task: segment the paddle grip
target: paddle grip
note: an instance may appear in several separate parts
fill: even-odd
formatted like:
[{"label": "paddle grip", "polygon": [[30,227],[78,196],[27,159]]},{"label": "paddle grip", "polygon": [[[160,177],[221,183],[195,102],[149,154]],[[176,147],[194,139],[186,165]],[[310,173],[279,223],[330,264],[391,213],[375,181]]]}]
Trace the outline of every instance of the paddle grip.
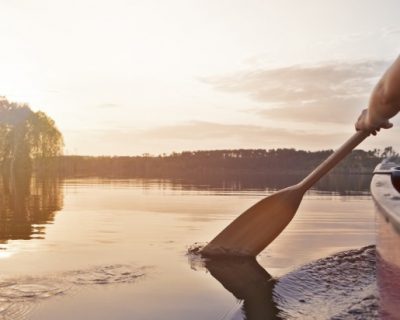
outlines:
[{"label": "paddle grip", "polygon": [[357,146],[372,133],[369,131],[358,131],[350,137],[343,145],[332,154],[313,171],[297,185],[304,189],[304,191],[308,190],[311,187],[323,176],[328,172],[334,167]]}]

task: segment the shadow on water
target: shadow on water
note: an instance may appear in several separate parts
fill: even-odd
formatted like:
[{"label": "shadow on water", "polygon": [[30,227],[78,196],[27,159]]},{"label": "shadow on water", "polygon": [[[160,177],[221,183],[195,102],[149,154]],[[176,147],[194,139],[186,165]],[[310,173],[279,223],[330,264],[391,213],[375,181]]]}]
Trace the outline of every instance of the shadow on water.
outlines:
[{"label": "shadow on water", "polygon": [[10,175],[4,175],[0,181],[0,243],[5,243],[9,240],[18,240],[39,239],[44,237],[45,224],[51,223],[54,219],[55,213],[63,208],[63,194],[58,180],[53,177],[33,177],[28,173],[16,174]]},{"label": "shadow on water", "polygon": [[205,261],[205,266],[212,276],[216,279],[230,292],[238,299],[243,301],[242,308],[242,313],[240,319],[255,320],[262,320],[283,319],[278,316],[279,311],[273,299],[273,289],[276,281],[271,276],[264,268],[260,266],[254,258],[214,258],[209,260]]}]

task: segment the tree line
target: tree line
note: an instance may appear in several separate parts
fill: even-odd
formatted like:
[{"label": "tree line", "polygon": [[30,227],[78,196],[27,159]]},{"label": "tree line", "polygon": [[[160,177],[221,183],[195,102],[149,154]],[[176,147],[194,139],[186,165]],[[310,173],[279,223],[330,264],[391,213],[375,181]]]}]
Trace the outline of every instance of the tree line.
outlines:
[{"label": "tree line", "polygon": [[51,159],[60,155],[62,151],[63,143],[63,138],[61,133],[57,128],[54,121],[42,111],[33,112],[27,104],[14,103],[9,101],[4,97],[0,97],[0,164],[3,174],[14,175],[17,171],[20,175],[21,171],[29,172],[32,168],[32,164],[35,159],[42,159],[41,163],[44,164],[46,159]]},{"label": "tree line", "polygon": [[[153,156],[146,154],[139,156],[104,156],[100,157],[76,156],[62,156],[63,136],[56,126],[54,121],[43,112],[39,111],[35,112],[26,104],[21,104],[8,101],[5,97],[0,97],[0,167],[3,173],[11,176],[25,172],[29,173],[46,174],[51,173],[61,177],[94,176],[119,177],[158,178],[211,177],[217,175],[221,176],[244,175],[268,175],[280,173],[302,175],[309,172],[329,156],[334,150],[311,151],[297,150],[288,148],[267,150],[261,149],[214,150],[204,151],[188,151],[166,155]],[[395,158],[399,157],[392,147],[388,147],[383,150],[355,150],[334,169],[335,173],[350,174],[365,174],[371,173],[376,165],[384,158],[390,157]]]},{"label": "tree line", "polygon": [[[66,177],[93,176],[153,178],[174,178],[204,175],[208,176],[217,175],[234,175],[275,174],[279,173],[304,175],[313,169],[331,154],[334,150],[309,151],[290,149],[240,149],[232,150],[189,151],[167,155],[152,156],[148,155],[138,156],[103,156],[99,157],[83,156],[64,156],[59,158],[59,174]],[[332,172],[343,174],[370,174],[378,163],[388,157],[396,158],[400,157],[390,146],[382,150],[355,150],[336,167]]]}]

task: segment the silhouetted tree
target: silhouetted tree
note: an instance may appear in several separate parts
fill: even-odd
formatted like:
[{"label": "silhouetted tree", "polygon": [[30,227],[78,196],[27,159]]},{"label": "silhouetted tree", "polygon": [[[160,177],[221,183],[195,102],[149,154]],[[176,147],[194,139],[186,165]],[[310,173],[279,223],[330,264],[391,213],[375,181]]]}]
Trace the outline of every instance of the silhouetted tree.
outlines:
[{"label": "silhouetted tree", "polygon": [[392,158],[396,159],[399,158],[399,154],[394,150],[392,146],[387,146],[389,147],[384,148],[383,152],[381,153],[381,157],[384,158]]},{"label": "silhouetted tree", "polygon": [[31,166],[31,159],[44,159],[54,157],[60,155],[63,147],[63,138],[61,133],[57,128],[54,121],[41,111],[33,112],[27,104],[21,104],[10,102],[5,97],[0,97],[0,159],[3,169],[8,168],[10,173],[17,170],[29,170]]}]

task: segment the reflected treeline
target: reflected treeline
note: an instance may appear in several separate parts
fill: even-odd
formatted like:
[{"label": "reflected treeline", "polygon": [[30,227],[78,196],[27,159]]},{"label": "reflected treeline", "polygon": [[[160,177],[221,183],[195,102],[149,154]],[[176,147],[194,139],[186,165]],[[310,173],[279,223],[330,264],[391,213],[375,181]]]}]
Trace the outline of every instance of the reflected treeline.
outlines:
[{"label": "reflected treeline", "polygon": [[[166,187],[185,190],[196,190],[200,191],[209,190],[235,191],[258,190],[262,191],[269,190],[278,190],[295,184],[302,180],[305,176],[304,174],[291,174],[279,173],[277,174],[253,175],[224,175],[220,174],[210,175],[192,175],[181,178],[173,179],[160,179],[156,180],[161,186],[165,182],[169,182]],[[328,174],[319,181],[313,188],[315,191],[333,193],[340,195],[355,195],[369,193],[369,188],[372,175],[356,175],[334,174]]]},{"label": "reflected treeline", "polygon": [[364,193],[370,193],[370,185],[372,177],[372,172],[371,174],[357,175],[333,174],[329,174],[322,178],[314,187],[314,189],[320,191],[337,193],[341,195],[348,195]]},{"label": "reflected treeline", "polygon": [[53,221],[56,212],[62,209],[63,205],[63,195],[59,180],[53,177],[33,177],[28,173],[16,173],[11,175],[3,175],[0,181],[0,243],[4,243],[8,240],[43,238],[45,225]]}]

